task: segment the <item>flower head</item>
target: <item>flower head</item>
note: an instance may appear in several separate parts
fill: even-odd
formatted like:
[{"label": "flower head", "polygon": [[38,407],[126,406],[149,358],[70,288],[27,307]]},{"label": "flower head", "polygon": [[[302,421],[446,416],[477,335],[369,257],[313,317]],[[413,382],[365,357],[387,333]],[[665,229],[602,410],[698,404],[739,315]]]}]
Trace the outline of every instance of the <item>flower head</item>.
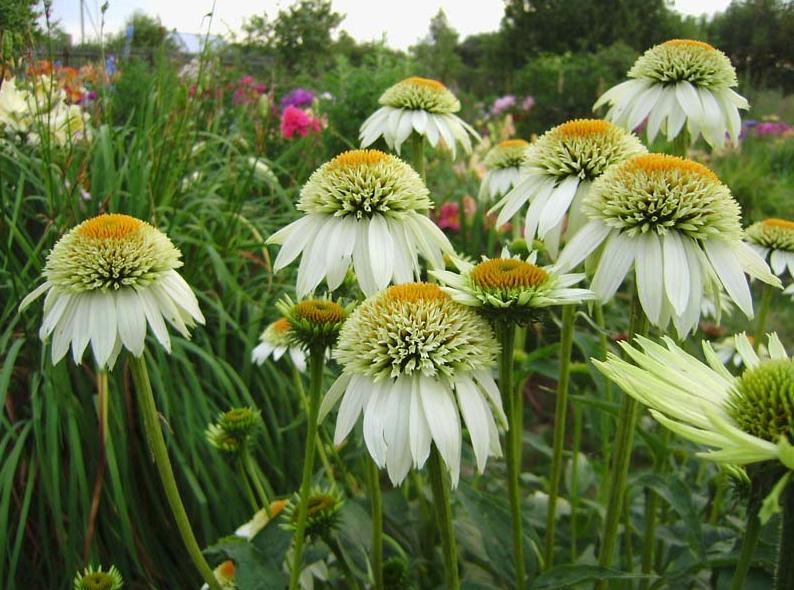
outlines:
[{"label": "flower head", "polygon": [[[341,494],[332,488],[313,487],[310,491],[307,508],[306,537],[310,539],[324,539],[338,526],[340,512],[343,503]],[[285,505],[284,512],[283,527],[289,530],[295,530],[298,519],[298,508],[300,501],[300,496],[296,493],[291,500]]]},{"label": "flower head", "polygon": [[763,257],[768,259],[773,272],[778,276],[782,276],[788,267],[789,275],[794,279],[794,221],[774,218],[770,218],[751,225],[746,231],[746,238],[753,248]]},{"label": "flower head", "polygon": [[253,407],[239,407],[218,414],[215,423],[211,424],[205,432],[206,439],[212,446],[224,453],[236,456],[243,448],[249,444],[253,437],[256,429],[261,425],[261,412]]},{"label": "flower head", "polygon": [[527,259],[512,257],[504,250],[500,258],[486,259],[475,265],[460,259],[454,261],[460,273],[445,271],[432,271],[433,275],[446,285],[443,289],[457,302],[477,308],[487,316],[495,318],[508,318],[523,324],[537,314],[538,309],[556,305],[574,304],[596,297],[589,289],[569,288],[584,278],[585,274],[557,274],[553,268],[542,268],[536,265],[537,252],[531,253]]},{"label": "flower head", "polygon": [[666,130],[667,139],[672,140],[680,133],[685,123],[693,140],[701,134],[710,145],[723,146],[726,132],[734,143],[738,142],[742,126],[738,110],[750,108],[747,101],[730,88],[737,85],[736,73],[727,56],[706,42],[675,39],[655,46],[645,52],[635,63],[628,73],[630,80],[617,85],[603,94],[594,106],[594,110],[605,104],[612,105],[606,117],[610,120],[629,129],[636,129],[647,116],[648,120],[647,130],[649,141],[653,141],[660,129]]},{"label": "flower head", "polygon": [[789,469],[794,468],[794,365],[775,334],[769,336],[769,360],[760,361],[746,335],[736,335],[736,347],[747,369],[738,378],[728,372],[709,343],[703,342],[706,364],[689,355],[668,338],[664,339],[666,348],[646,338],[638,338],[639,348],[624,342],[619,343],[636,365],[620,359],[611,353],[605,362],[593,360],[594,364],[628,394],[650,407],[652,415],[661,423],[683,437],[714,449],[697,455],[709,460],[739,465],[771,460],[778,461]]},{"label": "flower head", "polygon": [[293,363],[298,370],[302,372],[306,367],[305,356],[303,351],[299,346],[295,346],[288,335],[290,328],[290,324],[287,318],[283,317],[278,320],[270,324],[263,332],[260,337],[260,343],[252,350],[252,361],[258,365],[262,365],[268,357],[272,357],[274,361],[279,360],[285,352],[288,352]]},{"label": "flower head", "polygon": [[294,304],[289,297],[285,297],[276,305],[284,314],[290,328],[284,332],[289,341],[294,345],[307,349],[315,347],[329,348],[335,344],[341,328],[347,318],[349,311],[334,301],[327,299],[318,299],[304,300]]},{"label": "flower head", "polygon": [[325,277],[330,290],[336,289],[342,282],[349,267],[353,265],[360,285],[365,294],[372,294],[392,282],[410,282],[419,273],[418,256],[419,252],[435,267],[441,267],[443,253],[452,251],[451,245],[440,229],[429,220],[425,212],[433,206],[427,188],[417,173],[400,159],[376,150],[352,150],[338,156],[315,171],[302,189],[298,209],[307,215],[273,235],[267,243],[283,244],[274,265],[276,272],[303,253],[298,273],[297,290],[300,297],[311,293]]},{"label": "flower head", "polygon": [[495,417],[502,425],[506,424],[497,388],[490,374],[499,348],[489,324],[471,309],[457,303],[437,285],[424,282],[393,286],[369,298],[355,310],[343,327],[334,356],[344,367],[343,373],[326,395],[321,408],[322,416],[343,396],[337,420],[335,441],[338,445],[351,431],[360,413],[364,412],[364,435],[367,448],[377,464],[386,467],[393,483],[400,484],[411,467],[420,468],[429,456],[431,442],[435,443],[456,485],[459,476],[461,443],[459,408],[468,427],[479,470],[483,472],[488,456],[500,454]]},{"label": "flower head", "polygon": [[[213,571],[215,578],[223,590],[237,590],[236,579],[236,566],[233,560],[225,560],[218,565]],[[209,586],[205,583],[200,590],[209,590]]]},{"label": "flower head", "polygon": [[282,113],[281,118],[280,126],[282,137],[286,139],[292,139],[296,136],[305,137],[311,132],[318,133],[322,127],[322,122],[305,111],[297,107],[291,105],[286,107]]},{"label": "flower head", "polygon": [[434,148],[440,140],[451,150],[454,158],[456,151],[456,144],[460,142],[467,154],[471,152],[471,136],[479,140],[479,136],[475,130],[454,114],[460,110],[460,101],[439,81],[418,77],[410,77],[388,88],[379,99],[382,107],[367,119],[361,127],[360,138],[362,147],[369,146],[382,136],[389,147],[399,153],[402,145],[414,131],[427,139]]},{"label": "flower head", "polygon": [[89,565],[83,572],[76,575],[73,584],[74,590],[120,590],[124,585],[122,577],[119,571],[115,566],[111,566],[107,571],[103,571],[102,566],[95,568]]},{"label": "flower head", "polygon": [[170,340],[164,318],[186,338],[196,322],[204,323],[195,295],[176,269],[182,266],[181,254],[167,236],[146,222],[122,214],[105,214],[87,220],[66,233],[55,245],[48,255],[44,270],[45,282],[26,297],[19,306],[21,311],[45,292],[44,317],[39,335],[43,341],[54,334],[52,345],[52,360],[55,364],[64,356],[71,344],[74,361],[79,364],[90,341],[97,364],[113,366],[122,346],[138,357],[143,353],[147,322],[159,342],[170,352]]},{"label": "flower head", "polygon": [[525,161],[530,143],[520,139],[513,139],[497,143],[486,155],[484,161],[487,170],[480,187],[479,197],[481,201],[488,202],[506,194],[518,183],[520,175],[520,168]]},{"label": "flower head", "polygon": [[282,109],[292,106],[302,108],[311,106],[315,98],[315,94],[310,90],[298,87],[294,89],[282,97],[280,102]]},{"label": "flower head", "polygon": [[507,223],[526,202],[530,203],[526,216],[524,230],[525,239],[529,242],[537,235],[545,241],[547,248],[555,258],[566,215],[570,211],[569,226],[573,229],[582,225],[581,203],[594,180],[599,177],[611,166],[632,156],[647,152],[636,136],[606,121],[591,119],[576,119],[562,124],[548,131],[526,150],[518,183],[491,209],[498,212],[497,227]]}]

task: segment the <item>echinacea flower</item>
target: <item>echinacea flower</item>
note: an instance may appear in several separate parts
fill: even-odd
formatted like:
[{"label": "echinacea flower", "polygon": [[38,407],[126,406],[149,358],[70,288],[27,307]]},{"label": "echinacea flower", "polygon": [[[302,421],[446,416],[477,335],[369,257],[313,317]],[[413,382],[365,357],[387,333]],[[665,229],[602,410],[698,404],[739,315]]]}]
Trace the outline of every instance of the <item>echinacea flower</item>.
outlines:
[{"label": "echinacea flower", "polygon": [[156,338],[169,353],[171,346],[166,320],[185,338],[190,338],[189,329],[197,323],[204,324],[204,319],[193,291],[176,270],[182,266],[181,254],[166,235],[144,221],[123,214],[103,214],[83,222],[60,238],[48,255],[43,273],[46,281],[22,300],[20,311],[46,292],[44,315],[39,335],[44,342],[52,335],[52,363],[57,363],[64,357],[71,345],[74,362],[79,364],[89,342],[98,367],[112,367],[122,347],[139,358],[143,353],[148,324]]},{"label": "echinacea flower", "polygon": [[585,278],[585,274],[557,274],[554,268],[542,268],[536,265],[537,252],[532,252],[526,260],[518,256],[512,257],[505,249],[500,258],[485,259],[476,265],[461,259],[453,259],[459,273],[443,270],[430,272],[445,285],[442,289],[458,303],[477,308],[486,315],[494,317],[508,316],[523,324],[536,313],[538,309],[552,306],[575,304],[595,298],[595,294],[588,289],[570,287]]},{"label": "echinacea flower", "polygon": [[670,141],[678,136],[685,124],[693,142],[701,134],[710,145],[723,147],[727,133],[732,143],[738,144],[741,128],[739,109],[749,109],[748,101],[731,89],[737,85],[736,72],[725,54],[707,43],[692,40],[674,39],[652,47],[639,58],[627,74],[630,80],[623,82],[606,91],[594,105],[594,111],[606,103],[611,106],[605,118],[628,129],[635,129],[647,118],[647,137],[652,142],[661,129]]},{"label": "echinacea flower", "polygon": [[77,574],[73,582],[73,590],[119,590],[124,586],[123,579],[119,571],[115,566],[111,566],[107,571],[103,571],[102,566],[95,568],[92,566],[87,566],[82,573]]},{"label": "echinacea flower", "polygon": [[329,299],[313,299],[305,300],[295,303],[286,295],[276,306],[284,315],[289,325],[289,329],[285,333],[290,343],[295,346],[310,350],[316,347],[326,349],[331,347],[335,344],[341,329],[349,314],[349,308],[344,308],[338,303]]},{"label": "echinacea flower", "polygon": [[288,332],[290,328],[289,321],[285,318],[282,318],[270,324],[263,332],[260,337],[260,343],[252,350],[252,361],[258,365],[262,365],[266,359],[271,357],[275,361],[279,360],[286,352],[297,369],[302,372],[306,370],[306,364],[305,355],[302,349],[291,342],[288,336]]},{"label": "echinacea flower", "polygon": [[778,461],[790,470],[794,468],[794,363],[788,356],[776,334],[770,334],[768,344],[770,360],[760,360],[747,337],[743,335],[736,336],[736,346],[746,368],[739,377],[729,373],[709,343],[703,341],[704,363],[682,350],[669,338],[663,338],[667,348],[644,337],[638,337],[639,348],[624,342],[619,344],[635,364],[625,361],[610,352],[606,361],[591,360],[602,373],[619,385],[623,391],[649,407],[654,418],[681,437],[714,449],[697,454],[704,459],[735,465],[743,465],[764,461]]},{"label": "echinacea flower", "polygon": [[[310,490],[307,508],[307,516],[305,534],[308,539],[324,539],[338,527],[341,507],[343,503],[341,494],[335,489],[316,486]],[[295,494],[287,503],[284,509],[284,515],[282,528],[295,531],[298,519],[299,494]]]},{"label": "echinacea flower", "polygon": [[343,373],[332,386],[321,404],[322,417],[341,399],[334,440],[338,445],[347,437],[362,413],[365,444],[378,467],[385,467],[394,486],[401,483],[412,466],[417,469],[423,467],[434,443],[456,487],[459,478],[461,447],[460,411],[468,428],[478,469],[482,473],[489,456],[501,455],[496,424],[507,427],[499,392],[492,375],[498,345],[489,324],[473,310],[457,303],[437,285],[420,283],[393,286],[369,298],[354,311],[343,327],[334,356],[343,366]]},{"label": "echinacea flower", "polygon": [[787,269],[791,278],[794,279],[794,221],[774,218],[769,218],[754,224],[746,229],[745,236],[751,247],[762,257],[768,261],[772,271],[779,277],[783,277]]},{"label": "echinacea flower", "polygon": [[261,425],[261,412],[251,407],[238,407],[219,414],[214,423],[210,424],[205,433],[205,437],[211,446],[228,455],[236,456],[240,454],[250,442],[257,427]]},{"label": "echinacea flower", "polygon": [[665,328],[672,318],[679,337],[688,334],[698,323],[704,291],[719,292],[721,283],[728,295],[749,319],[753,317],[752,298],[745,274],[779,287],[781,282],[769,270],[766,264],[742,239],[743,233],[740,223],[740,208],[728,189],[711,170],[693,161],[663,154],[649,154],[636,156],[607,170],[592,186],[581,206],[588,221],[568,243],[557,263],[560,270],[572,269],[603,244],[591,287],[602,301],[610,299],[618,289],[633,264],[635,270],[637,292],[645,314],[652,324]]},{"label": "echinacea flower", "polygon": [[611,166],[635,155],[645,153],[646,149],[636,136],[606,121],[589,119],[577,119],[562,124],[548,131],[526,150],[519,182],[491,209],[498,212],[497,227],[509,222],[524,204],[529,202],[524,225],[524,237],[528,243],[537,235],[544,243],[551,256],[556,257],[566,214],[571,211],[569,224],[573,229],[581,225],[581,204],[593,181],[599,177]]},{"label": "echinacea flower", "polygon": [[520,139],[513,139],[497,143],[486,155],[484,161],[487,171],[481,182],[479,197],[480,202],[488,203],[506,194],[518,183],[520,175],[520,168],[525,160],[529,143]]},{"label": "echinacea flower", "polygon": [[274,271],[282,269],[302,254],[298,271],[297,290],[299,296],[310,294],[324,278],[331,291],[340,286],[351,264],[362,291],[368,296],[392,283],[410,282],[419,276],[418,254],[422,254],[432,267],[443,267],[443,254],[453,252],[452,247],[445,235],[426,215],[432,204],[429,192],[421,178],[413,169],[397,157],[375,150],[352,150],[338,156],[315,171],[302,189],[297,209],[307,214],[271,236],[266,243],[283,245],[274,263]]},{"label": "echinacea flower", "polygon": [[[231,560],[225,560],[218,565],[213,571],[213,574],[223,590],[237,590],[236,579],[236,564]],[[209,590],[209,586],[205,583],[200,590]]]},{"label": "echinacea flower", "polygon": [[472,146],[470,136],[479,141],[479,135],[474,129],[455,114],[461,107],[460,102],[444,84],[435,80],[418,77],[410,77],[388,88],[379,99],[379,103],[383,106],[377,110],[362,124],[360,132],[361,147],[368,147],[382,136],[389,147],[399,154],[402,145],[414,132],[426,138],[433,148],[441,141],[451,151],[454,159],[456,152],[456,144],[460,143],[466,153],[470,153]]}]

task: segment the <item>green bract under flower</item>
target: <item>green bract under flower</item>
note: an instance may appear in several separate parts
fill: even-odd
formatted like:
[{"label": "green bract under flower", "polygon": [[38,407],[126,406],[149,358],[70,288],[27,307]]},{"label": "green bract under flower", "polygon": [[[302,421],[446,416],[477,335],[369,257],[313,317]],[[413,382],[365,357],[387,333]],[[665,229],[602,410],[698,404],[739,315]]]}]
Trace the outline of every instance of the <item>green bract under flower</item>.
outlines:
[{"label": "green bract under flower", "polygon": [[660,235],[675,230],[696,240],[717,237],[726,240],[741,240],[740,208],[728,189],[711,170],[693,161],[663,154],[649,154],[636,156],[609,170],[594,182],[583,202],[583,211],[592,220],[600,220],[609,227],[620,230],[630,237],[652,231]]},{"label": "green bract under flower", "polygon": [[794,252],[794,222],[782,219],[770,218],[754,224],[747,228],[746,233],[747,238],[752,242],[765,248],[771,248],[777,250],[783,250],[789,252]]},{"label": "green bract under flower", "polygon": [[737,85],[736,72],[727,56],[707,43],[692,40],[674,39],[655,46],[645,52],[636,62],[628,73],[628,77],[637,79],[643,78],[666,84],[686,81],[703,88],[716,89],[725,88]]},{"label": "green bract under flower", "polygon": [[645,153],[646,149],[635,135],[607,121],[596,119],[575,119],[562,124],[548,131],[529,147],[525,160],[526,170],[531,173],[543,173],[556,177],[578,176],[581,180],[598,178],[609,166],[623,161],[632,156]]},{"label": "green bract under flower", "polygon": [[537,252],[533,252],[526,260],[511,256],[504,250],[501,258],[485,259],[477,265],[461,260],[455,261],[460,273],[445,271],[431,271],[445,285],[444,290],[460,303],[477,308],[486,315],[495,319],[508,320],[524,324],[535,316],[538,309],[555,305],[572,304],[594,298],[594,293],[586,289],[568,288],[584,278],[583,274],[558,274],[551,269],[545,269],[535,265]]},{"label": "green bract under flower", "polygon": [[254,429],[259,425],[261,417],[261,412],[251,407],[242,407],[238,408],[234,408],[218,415],[217,421],[221,428],[227,432],[236,434],[240,436],[249,436]]},{"label": "green bract under flower", "polygon": [[387,89],[379,99],[379,104],[396,108],[427,111],[431,113],[445,114],[458,112],[461,107],[459,100],[447,88],[444,84],[435,80],[419,77],[409,77]]},{"label": "green bract under flower", "polygon": [[776,443],[783,435],[794,445],[794,362],[787,359],[765,361],[756,366],[745,371],[737,380],[728,402],[729,413],[743,431],[762,439]]},{"label": "green bract under flower", "polygon": [[124,586],[121,574],[115,566],[111,566],[107,571],[103,571],[101,565],[96,569],[89,565],[82,573],[78,573],[75,577],[73,585],[74,590],[119,590]]},{"label": "green bract under flower", "polygon": [[238,455],[242,449],[245,442],[243,437],[237,435],[226,431],[217,424],[210,424],[205,433],[205,438],[210,445],[223,453],[231,455]]},{"label": "green bract under flower", "polygon": [[[320,539],[324,538],[337,527],[339,519],[339,512],[342,506],[342,497],[339,492],[329,488],[314,487],[310,492],[307,509],[307,516],[305,534],[308,539]],[[297,524],[298,516],[298,507],[300,500],[299,494],[295,494],[284,508],[283,527],[289,530],[294,530]]]},{"label": "green bract under flower", "polygon": [[397,378],[403,375],[420,374],[427,377],[445,376],[452,379],[458,371],[474,372],[480,370],[488,370],[493,366],[498,347],[489,325],[473,311],[455,302],[435,284],[414,283],[393,286],[366,301],[355,310],[342,329],[335,355],[347,373],[369,376],[375,380]]},{"label": "green bract under flower", "polygon": [[284,315],[289,323],[290,329],[287,333],[290,340],[295,344],[307,349],[318,348],[328,348],[336,342],[339,332],[347,317],[348,311],[336,302],[326,299],[313,299],[294,303],[286,297],[276,305]]},{"label": "green bract under flower", "polygon": [[377,150],[351,150],[338,156],[315,171],[302,189],[298,209],[310,214],[321,214],[360,219],[381,215],[398,217],[408,211],[423,211],[433,207],[429,192],[421,178],[411,167],[398,158]]},{"label": "green bract under flower", "polygon": [[90,219],[73,228],[58,241],[48,256],[44,273],[48,281],[55,287],[67,293],[79,293],[98,290],[117,290],[123,287],[144,287],[161,278],[166,272],[181,267],[180,253],[167,236],[147,223],[127,215],[107,214]]},{"label": "green bract under flower", "polygon": [[526,161],[527,150],[530,146],[529,142],[519,139],[513,139],[500,142],[493,147],[487,154],[484,160],[485,166],[489,169],[502,169],[515,167],[519,167]]}]

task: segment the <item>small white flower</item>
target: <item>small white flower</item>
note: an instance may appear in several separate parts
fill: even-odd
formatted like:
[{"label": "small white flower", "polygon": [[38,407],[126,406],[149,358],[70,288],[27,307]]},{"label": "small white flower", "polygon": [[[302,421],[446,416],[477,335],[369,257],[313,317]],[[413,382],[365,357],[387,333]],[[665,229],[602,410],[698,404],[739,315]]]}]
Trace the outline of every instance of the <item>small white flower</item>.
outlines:
[{"label": "small white flower", "polygon": [[630,157],[647,151],[636,136],[606,121],[589,119],[577,119],[562,124],[548,131],[526,150],[519,183],[491,209],[499,212],[496,227],[507,224],[525,203],[529,202],[524,225],[524,236],[528,244],[537,236],[542,239],[552,258],[556,258],[561,237],[568,212],[568,236],[583,224],[581,205],[593,181],[602,175],[607,168]]},{"label": "small white flower", "polygon": [[705,364],[682,350],[669,338],[664,338],[666,348],[644,337],[637,338],[641,350],[625,342],[619,344],[635,364],[622,360],[611,352],[606,361],[591,360],[602,373],[619,385],[623,391],[649,407],[654,418],[681,437],[715,449],[697,454],[704,459],[736,465],[742,465],[771,460],[779,461],[789,469],[794,469],[794,367],[776,334],[769,335],[768,349],[771,360],[760,360],[748,339],[744,334],[736,336],[736,347],[746,369],[739,377],[728,372],[710,344],[703,341]]},{"label": "small white flower", "polygon": [[727,56],[707,43],[699,41],[676,39],[652,47],[641,56],[627,74],[630,79],[615,86],[603,94],[594,105],[594,111],[606,103],[611,106],[605,118],[630,130],[636,129],[647,117],[647,137],[652,142],[661,129],[671,141],[678,135],[686,124],[693,142],[701,133],[709,145],[723,147],[727,133],[732,143],[738,144],[741,127],[739,109],[749,109],[747,100],[732,90],[737,84],[736,73]]},{"label": "small white flower", "polygon": [[193,291],[175,269],[182,267],[181,254],[165,234],[145,222],[126,215],[108,214],[92,218],[73,228],[58,241],[48,255],[44,271],[46,281],[27,296],[20,305],[20,312],[45,292],[44,315],[39,335],[44,342],[52,335],[52,362],[57,363],[64,357],[71,345],[74,361],[79,365],[85,350],[90,343],[97,365],[112,367],[122,347],[139,357],[143,354],[147,324],[163,347],[170,352],[171,346],[165,319],[186,339],[190,336],[189,329],[197,323],[204,324],[204,319]]},{"label": "small white flower", "polygon": [[478,469],[482,473],[489,456],[501,456],[496,422],[506,428],[506,420],[497,386],[492,376],[498,345],[489,324],[473,310],[455,302],[436,285],[424,283],[393,286],[369,298],[354,311],[343,327],[334,356],[344,367],[343,372],[327,393],[320,410],[321,418],[341,399],[336,425],[335,444],[340,444],[351,431],[362,413],[365,444],[376,465],[386,468],[392,482],[399,486],[412,466],[417,469],[423,466],[434,443],[456,487],[459,477],[462,434],[459,411],[468,428]]},{"label": "small white flower", "polygon": [[478,133],[454,113],[459,112],[461,105],[457,98],[440,82],[420,77],[410,77],[396,84],[385,91],[379,100],[381,107],[363,123],[360,133],[361,147],[368,147],[382,136],[389,147],[399,154],[402,145],[414,131],[427,139],[431,146],[435,147],[440,142],[450,149],[454,159],[456,152],[456,144],[460,143],[466,152],[470,154],[472,147],[470,136],[479,141]]},{"label": "small white flower", "polygon": [[298,209],[307,214],[271,236],[266,243],[283,245],[273,265],[276,272],[288,265],[302,254],[297,281],[297,292],[301,297],[312,293],[324,278],[330,291],[339,287],[352,264],[363,293],[370,295],[392,283],[402,283],[414,281],[420,274],[418,255],[422,255],[432,267],[443,268],[443,254],[452,253],[453,248],[444,234],[425,214],[432,206],[428,190],[417,173],[400,159],[376,150],[352,150],[338,156],[315,171],[302,189]]},{"label": "small white flower", "polygon": [[583,203],[583,210],[588,221],[568,243],[556,264],[562,270],[572,269],[602,245],[591,287],[602,301],[610,300],[633,265],[636,276],[636,287],[643,310],[651,323],[665,329],[671,318],[678,334],[683,337],[696,327],[699,320],[704,292],[717,292],[721,285],[740,310],[749,318],[753,317],[752,297],[745,274],[779,287],[781,282],[769,270],[766,264],[741,238],[740,209],[729,190],[710,169],[693,161],[661,154],[648,154],[634,157],[611,168],[595,181]]},{"label": "small white flower", "polygon": [[288,353],[292,362],[299,371],[304,372],[306,368],[305,354],[302,349],[291,342],[288,335],[290,324],[286,318],[282,318],[267,326],[260,337],[260,344],[255,347],[252,352],[252,361],[258,365],[262,365],[267,358],[271,357],[275,361],[279,360],[285,353]]},{"label": "small white flower", "polygon": [[520,167],[525,161],[530,143],[520,139],[513,139],[500,142],[492,148],[486,155],[484,161],[487,171],[482,180],[478,197],[481,202],[488,203],[506,194],[518,183],[520,176]]}]

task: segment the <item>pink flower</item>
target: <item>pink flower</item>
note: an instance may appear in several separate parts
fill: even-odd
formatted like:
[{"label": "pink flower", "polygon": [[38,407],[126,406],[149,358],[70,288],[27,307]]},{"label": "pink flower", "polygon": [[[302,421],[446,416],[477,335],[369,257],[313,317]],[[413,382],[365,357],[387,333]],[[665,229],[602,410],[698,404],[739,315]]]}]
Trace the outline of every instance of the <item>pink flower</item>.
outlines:
[{"label": "pink flower", "polygon": [[281,117],[281,135],[286,139],[292,139],[297,135],[304,137],[311,132],[318,133],[321,129],[321,121],[311,116],[301,109],[293,106],[288,106],[283,111]]},{"label": "pink flower", "polygon": [[460,221],[459,206],[457,202],[451,201],[447,201],[441,205],[438,211],[438,226],[442,229],[448,229],[454,231],[460,231]]}]

